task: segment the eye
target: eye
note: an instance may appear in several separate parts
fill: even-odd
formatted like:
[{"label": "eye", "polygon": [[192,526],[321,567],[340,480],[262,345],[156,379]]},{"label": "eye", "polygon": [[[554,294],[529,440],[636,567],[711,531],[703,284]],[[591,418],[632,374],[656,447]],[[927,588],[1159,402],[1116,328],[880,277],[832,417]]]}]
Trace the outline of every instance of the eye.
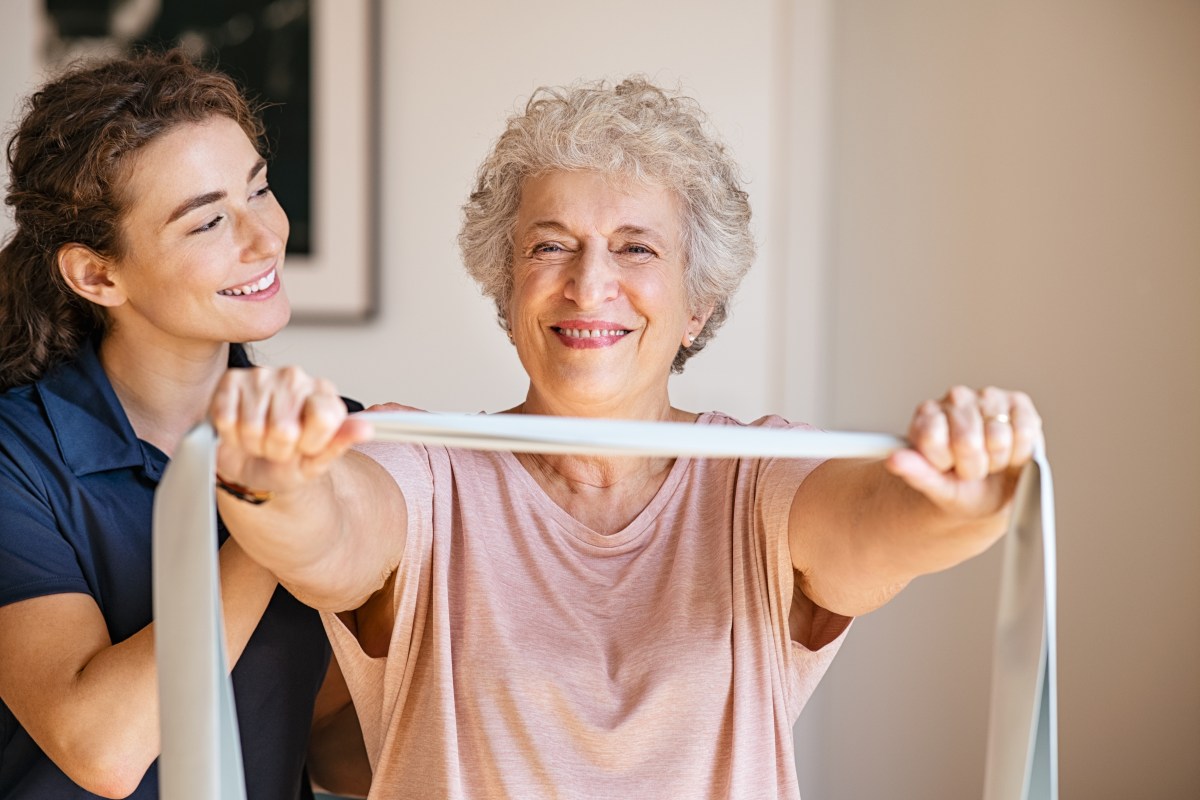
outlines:
[{"label": "eye", "polygon": [[657,252],[650,247],[639,243],[628,243],[620,249],[619,253],[632,263],[642,263],[647,262],[657,257]]},{"label": "eye", "polygon": [[269,185],[265,185],[257,190],[253,192],[252,197],[262,197],[271,194],[271,189]]},{"label": "eye", "polygon": [[536,254],[552,254],[564,252],[564,250],[561,245],[555,242],[545,242],[536,245],[532,248],[532,252]]},{"label": "eye", "polygon": [[223,219],[223,215],[218,215],[218,216],[189,232],[189,234],[196,234],[206,232],[215,228]]}]

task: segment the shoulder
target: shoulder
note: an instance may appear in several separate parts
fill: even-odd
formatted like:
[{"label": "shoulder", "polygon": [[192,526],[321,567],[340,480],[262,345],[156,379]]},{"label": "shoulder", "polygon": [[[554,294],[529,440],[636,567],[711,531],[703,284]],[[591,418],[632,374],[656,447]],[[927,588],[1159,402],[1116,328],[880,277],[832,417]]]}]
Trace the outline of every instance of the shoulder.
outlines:
[{"label": "shoulder", "polygon": [[41,424],[45,425],[45,418],[41,403],[38,397],[35,385],[22,385],[0,393],[0,426],[7,428],[24,425],[35,421]]},{"label": "shoulder", "polygon": [[34,386],[28,385],[14,388],[0,394],[0,464],[5,471],[11,471],[15,466],[21,471],[26,472],[48,461],[61,461],[52,427]]}]

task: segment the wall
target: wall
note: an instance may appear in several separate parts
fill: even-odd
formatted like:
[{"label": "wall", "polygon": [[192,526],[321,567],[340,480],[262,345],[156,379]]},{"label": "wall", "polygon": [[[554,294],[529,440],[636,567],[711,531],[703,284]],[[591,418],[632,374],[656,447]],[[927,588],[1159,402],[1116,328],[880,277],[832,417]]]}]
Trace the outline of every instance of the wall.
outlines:
[{"label": "wall", "polygon": [[[1185,2],[845,0],[837,4],[833,37],[833,171],[829,405],[835,426],[891,429],[902,425],[905,406],[952,382],[1019,386],[1031,391],[1043,411],[1056,483],[1059,522],[1061,779],[1064,800],[1200,797],[1200,460],[1200,94],[1200,4]],[[963,567],[917,581],[888,607],[860,621],[822,690],[838,724],[828,726],[830,789],[819,797],[929,800],[977,797],[983,755],[990,632],[998,552]]]}]

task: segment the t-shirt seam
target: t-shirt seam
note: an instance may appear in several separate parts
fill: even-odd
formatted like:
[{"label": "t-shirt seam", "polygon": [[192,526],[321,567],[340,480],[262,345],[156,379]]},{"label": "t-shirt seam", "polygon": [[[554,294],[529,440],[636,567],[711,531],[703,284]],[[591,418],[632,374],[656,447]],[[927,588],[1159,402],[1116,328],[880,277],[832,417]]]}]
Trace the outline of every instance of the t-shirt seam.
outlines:
[{"label": "t-shirt seam", "polygon": [[[91,588],[86,581],[80,578],[75,578],[53,577],[55,578],[44,578],[20,584],[13,587],[8,587],[0,597],[0,606],[4,606],[30,599],[58,594],[75,593],[75,589],[80,587],[86,590],[82,593],[92,596]],[[40,591],[30,594],[30,590],[37,589],[46,586],[59,587],[54,591]]]}]

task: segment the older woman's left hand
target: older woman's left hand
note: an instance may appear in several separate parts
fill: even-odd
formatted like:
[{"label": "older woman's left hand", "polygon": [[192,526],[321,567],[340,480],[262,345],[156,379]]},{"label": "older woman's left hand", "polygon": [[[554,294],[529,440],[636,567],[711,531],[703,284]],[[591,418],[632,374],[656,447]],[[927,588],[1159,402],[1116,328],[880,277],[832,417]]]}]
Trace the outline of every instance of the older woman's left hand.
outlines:
[{"label": "older woman's left hand", "polygon": [[954,386],[939,400],[929,400],[919,406],[913,416],[908,436],[912,448],[894,453],[886,462],[887,469],[926,497],[946,513],[966,519],[987,517],[1004,509],[1013,493],[1020,470],[1032,457],[1034,449],[1042,438],[1042,421],[1030,398],[1024,393],[991,387],[978,391],[962,386]]}]

